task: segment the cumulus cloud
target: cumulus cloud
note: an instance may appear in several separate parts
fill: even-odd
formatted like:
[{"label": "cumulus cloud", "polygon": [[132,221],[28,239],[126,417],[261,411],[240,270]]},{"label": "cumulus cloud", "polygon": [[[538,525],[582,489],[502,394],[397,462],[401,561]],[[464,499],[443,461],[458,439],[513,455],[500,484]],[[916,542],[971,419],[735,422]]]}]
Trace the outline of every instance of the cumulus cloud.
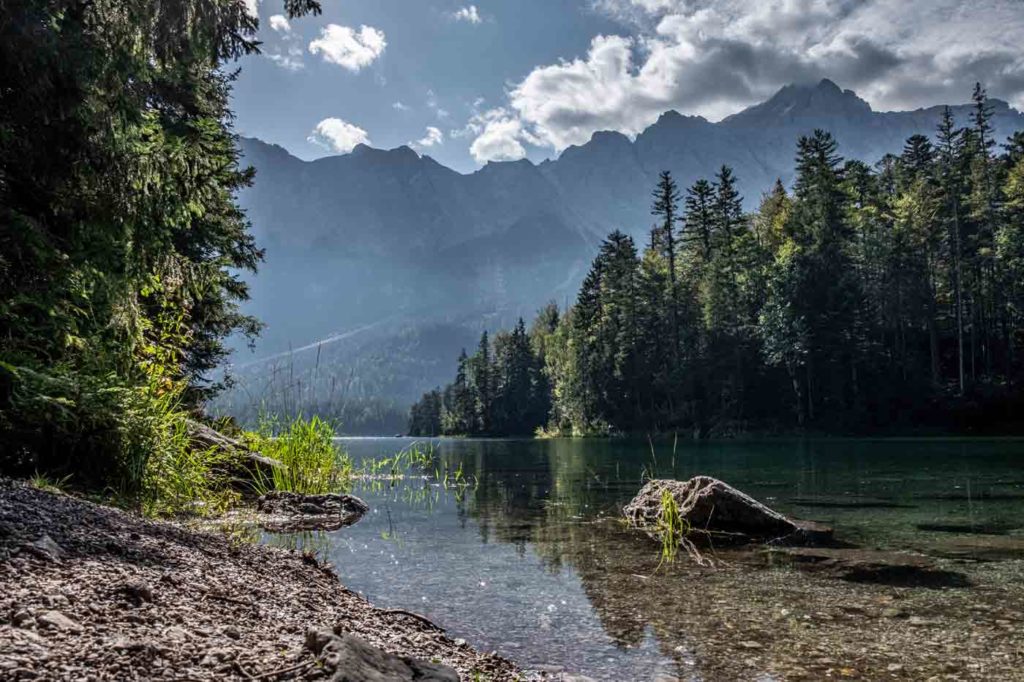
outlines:
[{"label": "cumulus cloud", "polygon": [[307,139],[310,142],[329,150],[340,153],[349,153],[358,144],[370,142],[367,132],[362,128],[335,117],[331,117],[322,120],[318,123]]},{"label": "cumulus cloud", "polygon": [[540,143],[526,128],[521,120],[505,108],[497,108],[474,114],[463,130],[452,132],[455,137],[473,136],[475,138],[470,146],[470,153],[478,163],[485,163],[489,161],[511,161],[524,158],[527,153],[523,142],[536,145]]},{"label": "cumulus cloud", "polygon": [[444,138],[444,134],[439,128],[432,126],[427,126],[426,128],[424,137],[412,143],[412,146],[419,148],[428,148],[443,144]]},{"label": "cumulus cloud", "polygon": [[258,18],[259,12],[259,0],[244,0],[244,3],[246,11],[251,17]]},{"label": "cumulus cloud", "polygon": [[353,72],[358,72],[375,61],[385,50],[387,44],[384,32],[363,24],[358,31],[350,27],[334,24],[330,24],[322,29],[320,37],[310,42],[308,47],[311,54],[321,54],[324,60]]},{"label": "cumulus cloud", "polygon": [[397,101],[392,104],[392,108],[398,111],[409,111],[411,108],[400,101]]},{"label": "cumulus cloud", "polygon": [[966,100],[976,79],[987,84],[990,94],[1024,106],[1024,17],[1019,0],[978,0],[968,5],[957,0],[767,0],[755,4],[745,0],[594,0],[596,6],[624,22],[622,35],[595,35],[586,54],[533,69],[524,79],[509,86],[506,116],[489,130],[483,125],[479,134],[488,136],[478,147],[519,154],[514,144],[532,139],[555,150],[586,142],[596,130],[616,130],[633,136],[670,109],[717,119],[765,98],[785,84],[830,78],[868,100],[877,110],[899,109]]},{"label": "cumulus cloud", "polygon": [[466,6],[463,6],[452,14],[452,18],[457,21],[466,22],[472,24],[480,24],[482,20],[475,5],[470,5]]},{"label": "cumulus cloud", "polygon": [[291,26],[289,20],[283,15],[278,14],[270,16],[269,20],[269,25],[271,29],[277,32],[286,34],[291,32]]}]

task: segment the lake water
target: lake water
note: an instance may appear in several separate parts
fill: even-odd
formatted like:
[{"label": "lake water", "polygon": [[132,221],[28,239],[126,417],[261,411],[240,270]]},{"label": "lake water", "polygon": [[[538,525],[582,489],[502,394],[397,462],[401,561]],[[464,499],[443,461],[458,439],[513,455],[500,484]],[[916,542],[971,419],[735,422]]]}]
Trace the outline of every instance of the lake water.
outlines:
[{"label": "lake water", "polygon": [[[602,440],[438,440],[435,462],[426,480],[412,476],[396,483],[363,482],[353,492],[367,501],[373,511],[352,527],[309,539],[336,567],[344,583],[379,606],[418,611],[481,650],[494,650],[531,670],[573,673],[600,680],[949,679],[1024,679],[1024,448],[1024,440],[849,440],[686,443]],[[864,548],[924,554],[939,573],[956,579],[924,585],[896,581],[854,582],[800,569],[765,552],[720,550],[709,555],[715,566],[698,566],[685,558],[663,563],[656,542],[619,522],[619,511],[648,477],[685,479],[698,473],[718,477],[784,513],[833,525],[839,538]],[[341,439],[355,459],[393,454],[413,441],[407,439]]]}]

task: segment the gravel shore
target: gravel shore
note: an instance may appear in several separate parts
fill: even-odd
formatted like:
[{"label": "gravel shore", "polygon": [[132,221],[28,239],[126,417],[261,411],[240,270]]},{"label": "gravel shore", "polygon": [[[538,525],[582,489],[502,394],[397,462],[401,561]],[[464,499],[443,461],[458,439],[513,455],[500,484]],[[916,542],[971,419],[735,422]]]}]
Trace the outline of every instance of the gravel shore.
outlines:
[{"label": "gravel shore", "polygon": [[494,654],[483,654],[447,636],[444,631],[414,613],[376,608],[340,584],[334,572],[311,557],[279,549],[233,542],[223,535],[190,531],[174,524],[149,521],[125,512],[0,478],[0,679],[92,680],[207,679],[284,680],[329,678],[332,670],[306,645],[310,631],[355,635],[369,645],[405,657],[452,666],[464,680],[513,680],[521,675],[514,664]]}]

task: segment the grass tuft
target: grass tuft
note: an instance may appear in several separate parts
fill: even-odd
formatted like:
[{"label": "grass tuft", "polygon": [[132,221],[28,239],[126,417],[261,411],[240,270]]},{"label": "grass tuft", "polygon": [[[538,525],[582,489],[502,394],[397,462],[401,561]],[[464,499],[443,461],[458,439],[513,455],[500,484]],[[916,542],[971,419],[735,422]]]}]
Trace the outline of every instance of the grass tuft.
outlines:
[{"label": "grass tuft", "polygon": [[270,467],[269,475],[260,468],[255,472],[255,486],[258,493],[263,494],[272,490],[305,494],[322,494],[347,489],[353,473],[351,458],[335,443],[335,432],[331,424],[315,416],[308,420],[302,417],[295,418],[282,430],[278,430],[278,421],[263,417],[256,432],[250,432],[246,434],[250,447],[264,456],[277,461],[281,466]]}]

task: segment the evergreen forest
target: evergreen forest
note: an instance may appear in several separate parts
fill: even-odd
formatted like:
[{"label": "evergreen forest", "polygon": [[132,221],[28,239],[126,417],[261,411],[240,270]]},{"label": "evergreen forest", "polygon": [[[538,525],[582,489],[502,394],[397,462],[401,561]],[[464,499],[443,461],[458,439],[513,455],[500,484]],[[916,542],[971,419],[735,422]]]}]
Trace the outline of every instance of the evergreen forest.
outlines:
[{"label": "evergreen forest", "polygon": [[797,140],[793,188],[778,182],[763,194],[758,210],[745,214],[734,171],[728,166],[684,189],[665,171],[651,194],[653,224],[646,244],[638,245],[621,230],[604,239],[573,305],[564,311],[549,303],[528,328],[521,319],[513,330],[483,335],[474,354],[461,353],[453,382],[429,392],[411,409],[409,431],[414,435],[475,435],[683,433],[707,437],[754,433],[1002,432],[1022,410],[1024,319],[1024,131],[1006,140],[993,139],[991,106],[980,83],[973,92],[970,125],[958,127],[947,107],[932,136],[912,135],[899,155],[887,155],[873,166],[840,157],[838,141],[821,129]]}]

